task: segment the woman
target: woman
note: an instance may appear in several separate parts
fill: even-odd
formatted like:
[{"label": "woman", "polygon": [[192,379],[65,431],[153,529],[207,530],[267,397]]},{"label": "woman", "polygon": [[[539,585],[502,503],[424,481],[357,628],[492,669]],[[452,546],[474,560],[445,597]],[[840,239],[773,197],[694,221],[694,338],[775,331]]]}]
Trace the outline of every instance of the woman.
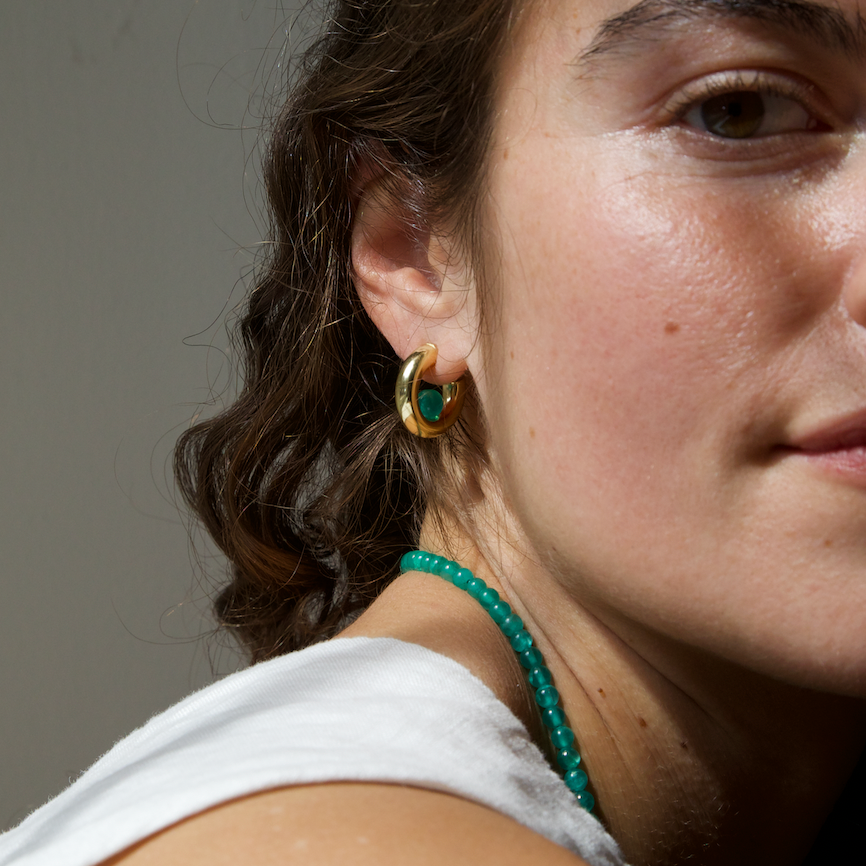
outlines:
[{"label": "woman", "polygon": [[[407,1],[340,3],[272,134],[266,183],[276,222],[271,258],[241,326],[247,362],[244,392],[228,412],[189,431],[178,445],[179,480],[187,499],[234,564],[234,580],[217,601],[219,614],[264,664],[238,676],[260,684],[283,664],[294,671],[278,691],[330,732],[308,771],[223,789],[100,851],[105,862],[472,862],[790,864],[835,861],[833,810],[864,746],[866,562],[866,172],[860,139],[866,107],[861,21],[856,3],[761,0],[551,0]],[[195,752],[198,718],[239,703],[241,719],[225,739],[242,752],[255,737],[244,718],[271,694],[220,683],[157,730],[194,724],[178,755]],[[138,811],[151,810],[152,791],[187,790],[182,769],[145,789]],[[276,764],[290,748],[276,727],[255,729]],[[405,751],[408,705],[421,721],[420,749]],[[213,752],[217,782],[237,772],[231,753]],[[351,755],[385,739],[383,754],[364,770]],[[446,388],[444,409],[428,405],[420,379]],[[565,782],[546,767],[540,752],[560,753]],[[336,635],[336,639],[293,657],[281,654]],[[540,655],[522,658],[526,631]],[[401,366],[400,413],[391,400]],[[311,687],[301,674],[325,670]],[[341,757],[325,769],[331,745]]]}]

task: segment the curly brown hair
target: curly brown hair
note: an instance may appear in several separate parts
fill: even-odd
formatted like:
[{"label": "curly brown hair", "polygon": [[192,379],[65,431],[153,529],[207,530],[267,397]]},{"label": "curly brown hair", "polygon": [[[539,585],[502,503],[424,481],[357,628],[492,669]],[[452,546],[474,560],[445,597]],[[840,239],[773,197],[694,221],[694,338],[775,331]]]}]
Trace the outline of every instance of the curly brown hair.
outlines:
[{"label": "curly brown hair", "polygon": [[350,250],[358,174],[363,170],[384,178],[419,228],[447,217],[473,262],[480,257],[479,212],[492,117],[496,71],[511,24],[513,0],[352,0],[334,3],[322,36],[304,56],[288,99],[271,132],[263,173],[273,223],[269,251],[236,330],[243,357],[243,388],[237,401],[222,413],[187,430],[176,444],[175,471],[182,496],[232,563],[232,580],[215,601],[219,621],[234,630],[255,662],[330,637],[368,604],[396,574],[400,554],[417,543],[420,520],[427,509],[447,508],[449,496],[444,464],[470,442],[465,429],[434,440],[418,440],[401,427],[392,404],[398,358],[362,309],[353,284]]}]

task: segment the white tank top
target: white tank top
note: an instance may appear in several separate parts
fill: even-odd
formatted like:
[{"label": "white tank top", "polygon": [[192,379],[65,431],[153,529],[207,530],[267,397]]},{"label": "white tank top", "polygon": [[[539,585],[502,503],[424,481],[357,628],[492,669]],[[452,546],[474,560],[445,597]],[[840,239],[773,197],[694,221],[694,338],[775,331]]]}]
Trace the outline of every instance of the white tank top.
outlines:
[{"label": "white tank top", "polygon": [[91,866],[179,820],[226,801],[273,787],[338,780],[400,783],[451,793],[497,810],[578,855],[593,866],[624,866],[618,846],[595,818],[582,810],[531,740],[525,728],[480,680],[455,661],[416,645],[388,638],[350,638],[333,640],[253,666],[198,691],[127,736],[61,794],[0,837],[0,863],[21,866]]}]

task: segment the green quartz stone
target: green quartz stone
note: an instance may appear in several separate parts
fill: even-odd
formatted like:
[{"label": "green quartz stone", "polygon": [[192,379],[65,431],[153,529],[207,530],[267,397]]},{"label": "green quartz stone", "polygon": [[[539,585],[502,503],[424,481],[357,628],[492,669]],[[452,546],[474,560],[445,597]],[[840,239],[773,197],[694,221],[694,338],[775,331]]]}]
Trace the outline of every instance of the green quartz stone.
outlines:
[{"label": "green quartz stone", "polygon": [[550,685],[552,681],[552,677],[549,669],[542,665],[538,665],[531,668],[528,672],[528,681],[531,686],[536,689],[546,685]]},{"label": "green quartz stone", "polygon": [[584,770],[578,769],[571,769],[565,773],[564,778],[565,783],[572,792],[577,793],[583,791],[588,783],[588,777]]},{"label": "green quartz stone", "polygon": [[529,648],[532,644],[533,640],[530,634],[524,629],[522,629],[510,637],[510,643],[515,652],[520,653]]},{"label": "green quartz stone", "polygon": [[544,661],[542,654],[536,647],[533,647],[520,654],[519,659],[522,666],[528,670],[536,666],[543,665]]},{"label": "green quartz stone", "polygon": [[555,728],[550,732],[551,743],[557,748],[565,748],[569,747],[573,744],[575,737],[574,732],[567,726],[562,725]]},{"label": "green quartz stone", "polygon": [[542,709],[540,714],[544,725],[550,729],[554,729],[564,724],[565,720],[565,715],[563,710],[557,706],[554,706]]},{"label": "green quartz stone", "polygon": [[576,768],[581,761],[581,757],[578,751],[570,747],[566,747],[558,750],[556,754],[557,761],[562,768],[567,771]]},{"label": "green quartz stone", "polygon": [[485,582],[479,578],[473,576],[466,584],[465,589],[471,597],[479,601],[483,592],[488,588]]},{"label": "green quartz stone", "polygon": [[489,608],[488,612],[493,620],[500,627],[507,617],[511,615],[512,611],[510,605],[506,602],[501,600],[496,602]]},{"label": "green quartz stone", "polygon": [[501,630],[505,636],[510,638],[523,628],[523,622],[521,618],[515,614],[511,613],[503,622],[499,624]]},{"label": "green quartz stone", "polygon": [[459,588],[465,589],[469,581],[474,577],[469,569],[463,568],[459,568],[453,575],[453,584]]},{"label": "green quartz stone", "polygon": [[424,389],[418,393],[418,405],[425,419],[432,422],[438,421],[441,415],[444,403],[440,392],[432,389]]},{"label": "green quartz stone", "polygon": [[490,587],[486,587],[478,599],[481,604],[486,610],[490,611],[490,609],[496,602],[500,601],[500,597],[497,591]]},{"label": "green quartz stone", "polygon": [[575,797],[578,802],[587,812],[591,812],[595,804],[594,796],[588,791],[584,790],[575,794]]},{"label": "green quartz stone", "polygon": [[457,564],[451,561],[445,560],[440,566],[438,574],[444,579],[450,582],[453,582],[453,576],[459,568]]},{"label": "green quartz stone", "polygon": [[545,685],[538,689],[535,695],[535,699],[538,706],[545,709],[556,706],[559,701],[559,694],[555,687],[551,685]]}]

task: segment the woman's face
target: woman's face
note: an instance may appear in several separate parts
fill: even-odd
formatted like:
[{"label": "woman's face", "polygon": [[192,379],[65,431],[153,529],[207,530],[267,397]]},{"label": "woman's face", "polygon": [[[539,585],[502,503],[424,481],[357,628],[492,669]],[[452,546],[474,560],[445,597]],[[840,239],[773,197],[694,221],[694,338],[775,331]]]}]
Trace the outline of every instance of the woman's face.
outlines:
[{"label": "woman's face", "polygon": [[595,614],[628,627],[634,640],[659,633],[798,683],[866,695],[866,146],[866,62],[855,0],[830,4],[749,0],[555,0],[532,10],[504,67],[490,167],[487,215],[497,247],[496,319],[474,371],[490,423],[492,449],[512,510],[535,552]]}]

